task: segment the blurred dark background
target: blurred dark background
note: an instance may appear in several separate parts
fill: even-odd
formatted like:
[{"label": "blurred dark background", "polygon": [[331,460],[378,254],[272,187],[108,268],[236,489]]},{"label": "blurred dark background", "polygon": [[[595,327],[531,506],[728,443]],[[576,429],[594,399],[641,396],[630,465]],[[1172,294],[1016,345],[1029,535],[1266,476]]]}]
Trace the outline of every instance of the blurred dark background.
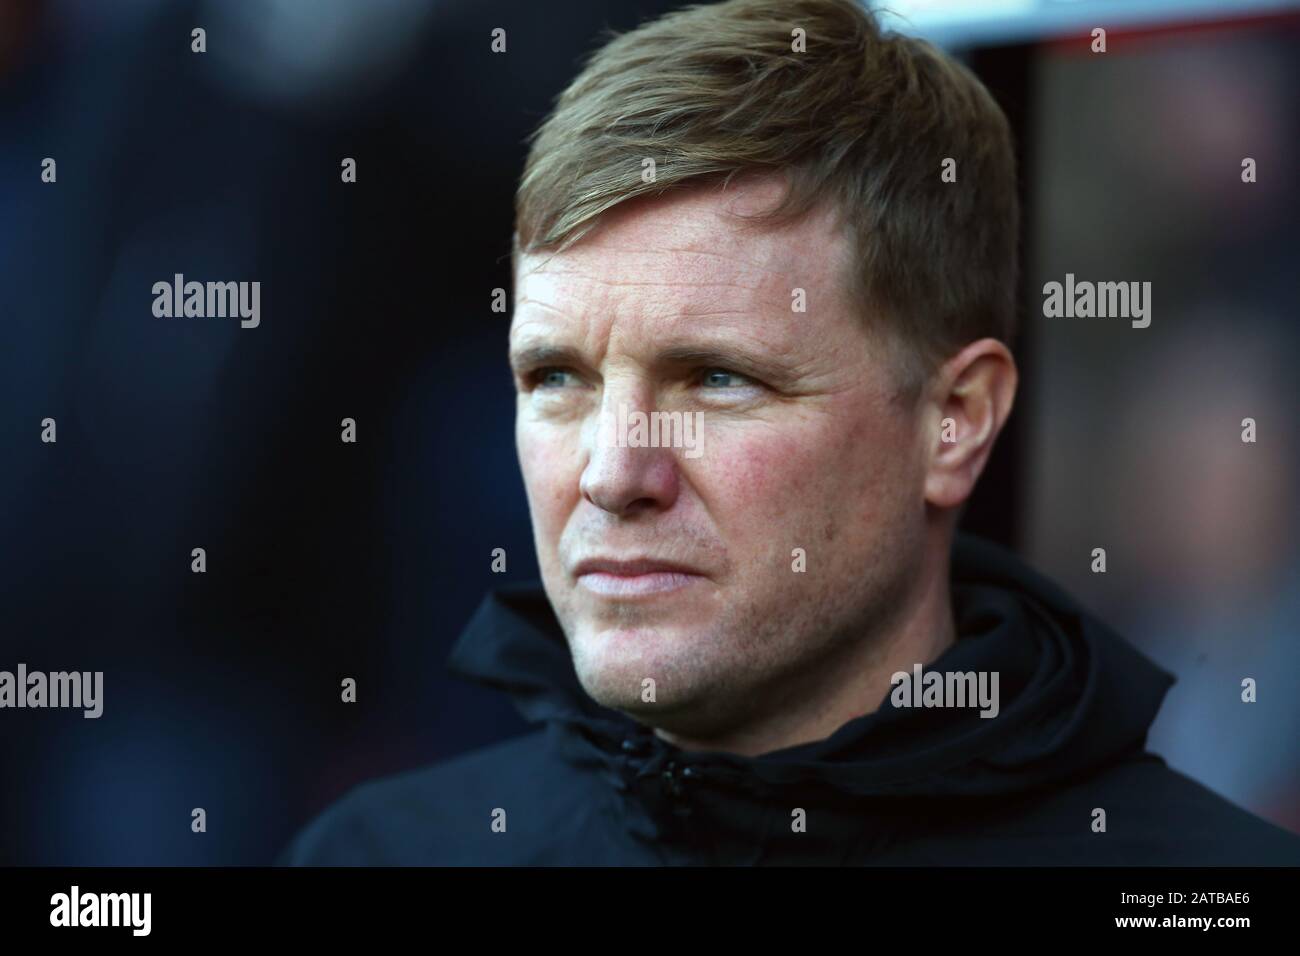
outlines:
[{"label": "blurred dark background", "polygon": [[[399,0],[232,0],[220,2],[0,0],[0,669],[104,671],[104,715],[19,709],[0,712],[0,864],[266,864],[300,826],[355,783],[461,752],[526,729],[506,698],[450,679],[442,664],[487,588],[537,576],[513,442],[513,390],[504,358],[509,315],[491,312],[492,289],[508,288],[513,194],[530,133],[606,27],[625,29],[680,3],[574,0],[563,3]],[[1297,449],[1295,439],[1297,137],[1300,18],[1278,15],[1127,25],[1098,59],[1078,25],[945,40],[988,82],[1017,128],[1026,212],[1024,378],[1016,414],[966,519],[967,527],[1023,550],[1182,678],[1152,736],[1157,751],[1235,801],[1300,831]],[[1049,323],[1041,318],[1041,284],[1069,271],[1082,278],[1154,281],[1152,328],[1102,320]],[[173,277],[262,282],[261,326],[243,330],[236,319],[155,319],[151,286]],[[1260,679],[1260,704],[1237,704],[1241,675]],[[1109,574],[1088,573],[1095,546],[1109,548]],[[1242,445],[1239,421],[1258,418],[1260,443]],[[1259,183],[1240,183],[1241,157],[1259,161]],[[357,444],[339,441],[341,418],[357,419]],[[492,549],[507,549],[508,574],[490,573]],[[342,678],[358,681],[358,703],[340,703]],[[190,832],[191,808],[206,808],[207,834]],[[193,547],[207,549],[207,574],[190,572]],[[44,417],[57,419],[57,444],[39,441]],[[43,158],[57,159],[57,184],[40,182]],[[342,158],[356,158],[357,183],[340,182]],[[204,27],[208,53],[191,53],[192,28]],[[490,51],[493,28],[507,30],[507,53]]]}]

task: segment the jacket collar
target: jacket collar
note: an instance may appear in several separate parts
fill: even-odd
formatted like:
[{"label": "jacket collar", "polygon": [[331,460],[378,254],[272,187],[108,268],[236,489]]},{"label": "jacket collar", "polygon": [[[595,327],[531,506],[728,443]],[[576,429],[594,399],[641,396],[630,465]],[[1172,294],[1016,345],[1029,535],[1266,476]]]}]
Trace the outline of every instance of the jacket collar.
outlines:
[{"label": "jacket collar", "polygon": [[650,773],[692,771],[687,778],[727,781],[738,787],[780,788],[818,783],[849,794],[992,795],[1046,783],[1093,768],[1142,747],[1149,726],[1173,678],[1086,613],[1073,600],[1006,551],[986,541],[961,534],[953,547],[952,575],[958,640],[926,670],[999,670],[1001,706],[999,717],[985,721],[974,710],[907,710],[888,706],[848,722],[828,738],[752,758],[720,753],[683,753],[622,713],[601,706],[586,694],[576,675],[566,641],[543,590],[537,585],[506,586],[489,594],[453,648],[448,665],[454,673],[510,694],[526,720],[556,725],[566,754],[575,759],[596,757],[625,776],[629,765]]}]

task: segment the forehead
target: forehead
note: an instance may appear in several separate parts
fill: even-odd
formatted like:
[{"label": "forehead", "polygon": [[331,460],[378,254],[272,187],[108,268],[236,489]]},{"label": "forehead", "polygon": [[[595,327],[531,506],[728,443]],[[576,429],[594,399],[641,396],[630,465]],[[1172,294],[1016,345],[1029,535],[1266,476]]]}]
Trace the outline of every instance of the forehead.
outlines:
[{"label": "forehead", "polygon": [[[591,233],[563,252],[539,251],[521,255],[517,262],[514,336],[534,324],[553,325],[568,319],[605,325],[615,319],[652,320],[657,325],[707,317],[721,323],[745,320],[754,327],[760,318],[787,331],[808,330],[814,303],[822,309],[847,307],[848,245],[837,218],[825,207],[779,227],[740,219],[772,206],[781,198],[781,185],[769,177],[722,189],[714,185],[677,188],[665,194],[627,201],[605,213]],[[797,288],[809,302],[806,313],[791,308]]]}]

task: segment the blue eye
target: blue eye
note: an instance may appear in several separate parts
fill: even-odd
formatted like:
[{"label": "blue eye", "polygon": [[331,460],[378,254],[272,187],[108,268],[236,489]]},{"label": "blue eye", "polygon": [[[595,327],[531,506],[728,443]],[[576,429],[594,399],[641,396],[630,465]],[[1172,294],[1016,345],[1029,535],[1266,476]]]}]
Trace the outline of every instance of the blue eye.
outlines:
[{"label": "blue eye", "polygon": [[567,369],[557,368],[542,368],[533,373],[533,380],[538,387],[547,388],[561,388],[565,386],[571,373]]},{"label": "blue eye", "polygon": [[713,368],[705,370],[701,381],[707,388],[720,388],[733,387],[747,383],[749,380],[742,376],[724,369]]}]

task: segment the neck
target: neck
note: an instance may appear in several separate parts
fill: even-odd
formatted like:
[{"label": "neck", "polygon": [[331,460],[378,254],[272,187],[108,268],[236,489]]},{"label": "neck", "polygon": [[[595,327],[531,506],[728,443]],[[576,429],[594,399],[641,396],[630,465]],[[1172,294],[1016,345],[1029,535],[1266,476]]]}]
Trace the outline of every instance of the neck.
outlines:
[{"label": "neck", "polygon": [[851,720],[877,710],[892,691],[891,676],[901,670],[910,673],[914,664],[930,664],[956,640],[949,586],[949,549],[945,547],[927,549],[930,555],[901,611],[887,630],[845,644],[842,651],[793,682],[787,682],[778,695],[763,695],[773,705],[738,725],[716,735],[696,737],[655,730],[661,738],[687,751],[716,751],[753,756],[827,738]]}]

